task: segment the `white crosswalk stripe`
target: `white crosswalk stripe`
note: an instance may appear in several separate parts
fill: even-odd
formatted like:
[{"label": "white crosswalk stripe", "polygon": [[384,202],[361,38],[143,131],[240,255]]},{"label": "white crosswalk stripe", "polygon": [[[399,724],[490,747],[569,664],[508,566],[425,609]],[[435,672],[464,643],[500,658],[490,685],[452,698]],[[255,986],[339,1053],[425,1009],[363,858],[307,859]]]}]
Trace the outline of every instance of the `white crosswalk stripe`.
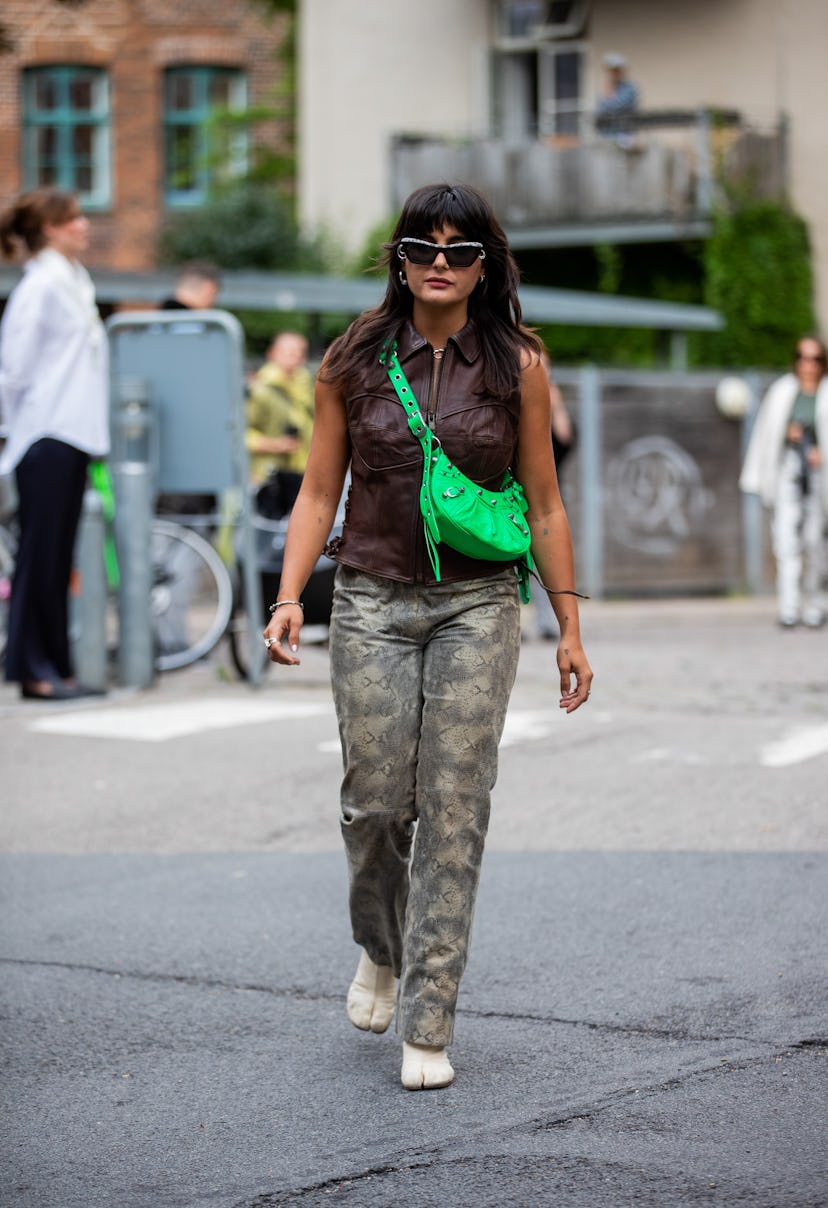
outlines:
[{"label": "white crosswalk stripe", "polygon": [[762,766],[770,768],[784,767],[828,753],[828,724],[814,726],[800,727],[793,729],[780,740],[765,746],[760,753],[760,762]]},{"label": "white crosswalk stripe", "polygon": [[331,712],[330,704],[290,701],[271,701],[234,698],[206,698],[195,701],[155,704],[146,706],[73,711],[35,721],[28,728],[34,731],[44,733],[150,742],[162,742],[206,731],[278,721],[299,719]]}]

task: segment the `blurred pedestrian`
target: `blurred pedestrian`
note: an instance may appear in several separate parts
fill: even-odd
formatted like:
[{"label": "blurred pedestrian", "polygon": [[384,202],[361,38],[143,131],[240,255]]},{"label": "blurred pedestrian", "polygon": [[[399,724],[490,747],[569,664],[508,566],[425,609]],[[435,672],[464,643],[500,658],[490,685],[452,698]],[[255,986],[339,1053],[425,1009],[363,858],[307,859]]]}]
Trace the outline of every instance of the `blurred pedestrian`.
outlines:
[{"label": "blurred pedestrian", "polygon": [[248,390],[246,443],[250,459],[251,482],[258,487],[268,482],[268,490],[273,494],[271,516],[287,514],[295,501],[307,462],[313,426],[313,377],[307,365],[308,343],[304,335],[295,331],[283,331],[275,336],[268,350],[266,361],[250,381]]},{"label": "blurred pedestrian", "polygon": [[0,397],[8,438],[0,460],[0,472],[15,472],[19,507],[19,541],[10,604],[5,671],[6,680],[20,683],[23,697],[44,700],[66,699],[90,693],[74,679],[68,632],[68,594],[74,546],[86,483],[88,458],[104,456],[109,450],[107,345],[91,279],[79,260],[89,244],[89,223],[72,194],[43,188],[23,195],[0,215],[0,247],[7,258],[21,248],[27,256],[22,279],[11,293],[0,327]]},{"label": "blurred pedestrian", "polygon": [[821,627],[826,621],[824,582],[826,563],[826,521],[828,517],[828,470],[825,451],[828,444],[828,385],[825,342],[813,336],[804,336],[797,344],[793,369],[772,384],[762,402],[750,437],[740,481],[742,491],[759,494],[766,506],[773,509],[772,536],[777,569],[778,622],[783,628],[792,628],[801,622],[810,627]]},{"label": "blurred pedestrian", "polygon": [[596,106],[596,127],[600,133],[616,142],[619,146],[628,147],[632,144],[633,115],[637,112],[639,104],[639,94],[637,86],[628,78],[628,66],[626,58],[617,52],[610,52],[604,55],[605,84]]},{"label": "blurred pedestrian", "polygon": [[520,323],[518,272],[501,228],[485,198],[467,186],[433,185],[416,190],[407,200],[385,251],[387,286],[383,303],[359,317],[328,351],[317,380],[314,435],[304,479],[291,518],[279,591],[264,637],[273,662],[297,665],[302,618],[300,596],[330,532],[348,467],[352,476],[342,535],[330,551],[338,562],[330,631],[331,670],[344,762],[340,815],[349,868],[351,929],[362,951],[347,997],[348,1017],[357,1028],[383,1033],[394,1015],[403,1044],[402,1085],[411,1090],[447,1086],[455,1077],[445,1049],[452,1041],[458,988],[466,962],[498,749],[521,644],[518,581],[514,565],[475,558],[439,543],[439,573],[427,551],[420,505],[424,453],[380,358],[393,341],[425,421],[455,464],[482,486],[498,490],[506,469],[513,466],[526,491],[533,554],[542,577],[553,591],[562,638],[557,653],[560,706],[570,713],[587,701],[592,675],[579,636],[571,538],[556,479],[549,424],[549,387],[537,339]]},{"label": "blurred pedestrian", "polygon": [[177,274],[173,294],[162,301],[161,310],[206,310],[214,308],[221,286],[221,273],[217,266],[208,261],[193,261],[183,264]]}]

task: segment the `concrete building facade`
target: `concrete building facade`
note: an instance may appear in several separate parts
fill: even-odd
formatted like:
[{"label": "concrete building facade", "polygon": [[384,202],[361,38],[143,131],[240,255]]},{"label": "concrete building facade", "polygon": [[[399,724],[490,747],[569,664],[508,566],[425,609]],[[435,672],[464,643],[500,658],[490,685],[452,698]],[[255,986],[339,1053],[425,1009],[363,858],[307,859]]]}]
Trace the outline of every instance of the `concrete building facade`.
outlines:
[{"label": "concrete building facade", "polygon": [[[507,144],[512,163],[534,141],[563,150],[595,138],[591,118],[602,83],[604,53],[614,51],[626,56],[644,111],[690,113],[732,111],[741,128],[775,140],[784,124],[784,142],[774,144],[792,203],[809,224],[813,247],[818,311],[828,328],[828,162],[824,148],[825,55],[828,48],[828,7],[820,0],[688,0],[667,4],[660,0],[574,0],[570,3],[533,3],[529,0],[422,0],[414,8],[404,0],[300,0],[299,190],[303,220],[309,230],[326,228],[354,247],[397,206],[394,149],[401,136],[435,138],[459,149],[475,139],[481,144],[479,159],[494,154],[495,143]],[[633,242],[638,234],[629,214],[619,214],[611,237]],[[658,140],[655,132],[641,131],[636,150],[646,150]],[[689,233],[681,214],[673,214],[676,239]],[[628,156],[628,173],[637,170]]]}]

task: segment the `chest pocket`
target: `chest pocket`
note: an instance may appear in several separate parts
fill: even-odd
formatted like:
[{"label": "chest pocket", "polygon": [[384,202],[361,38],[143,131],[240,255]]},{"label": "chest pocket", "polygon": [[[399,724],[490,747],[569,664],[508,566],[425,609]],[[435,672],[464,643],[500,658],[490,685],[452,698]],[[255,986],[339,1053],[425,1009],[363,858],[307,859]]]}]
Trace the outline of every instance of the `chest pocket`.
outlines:
[{"label": "chest pocket", "polygon": [[515,461],[518,425],[518,417],[508,405],[476,399],[472,399],[451,409],[441,405],[436,431],[447,455],[469,477],[482,483],[502,475]]},{"label": "chest pocket", "polygon": [[353,454],[359,458],[370,470],[380,471],[423,460],[420,445],[409,431],[405,414],[398,401],[381,395],[363,393],[348,400],[347,420]]}]

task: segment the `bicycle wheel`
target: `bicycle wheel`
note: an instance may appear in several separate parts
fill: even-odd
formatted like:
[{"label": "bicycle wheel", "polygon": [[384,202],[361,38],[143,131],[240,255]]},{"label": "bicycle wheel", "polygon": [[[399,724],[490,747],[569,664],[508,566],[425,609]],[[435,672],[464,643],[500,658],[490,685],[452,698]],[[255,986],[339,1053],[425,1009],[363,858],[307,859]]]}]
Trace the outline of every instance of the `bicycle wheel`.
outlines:
[{"label": "bicycle wheel", "polygon": [[[239,676],[246,681],[249,677],[250,667],[249,617],[245,605],[241,579],[241,567],[237,571],[232,613],[227,629],[227,636],[231,660]],[[268,604],[275,599],[279,581],[279,574],[262,573],[260,577],[262,592],[262,611],[261,625],[266,625],[270,618],[267,609]],[[265,670],[270,666],[267,659],[264,664]]]},{"label": "bicycle wheel", "polygon": [[193,531],[171,522],[154,519],[151,532],[152,560],[151,622],[155,646],[155,666],[160,672],[187,666],[207,654],[217,643],[225,631],[231,615],[233,594],[230,574],[212,545]]},{"label": "bicycle wheel", "polygon": [[231,659],[238,675],[243,679],[247,680],[249,673],[249,657],[248,616],[239,599],[234,605],[232,614],[227,630],[227,634]]}]

